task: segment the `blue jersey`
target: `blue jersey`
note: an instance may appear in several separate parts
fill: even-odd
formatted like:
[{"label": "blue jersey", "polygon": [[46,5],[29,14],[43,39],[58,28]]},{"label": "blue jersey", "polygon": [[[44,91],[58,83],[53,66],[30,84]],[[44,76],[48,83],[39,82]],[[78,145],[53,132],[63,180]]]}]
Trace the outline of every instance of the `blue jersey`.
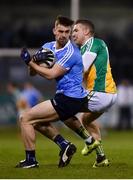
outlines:
[{"label": "blue jersey", "polygon": [[67,96],[77,98],[82,98],[86,96],[86,91],[83,87],[82,85],[83,77],[83,70],[82,57],[78,48],[73,44],[69,40],[68,42],[64,47],[60,49],[56,49],[55,44],[56,46],[56,42],[54,41],[47,43],[42,46],[43,48],[47,48],[53,51],[55,55],[56,61],[57,65],[58,64],[67,70],[67,71],[64,75],[57,78],[56,79],[57,85],[57,89],[56,93],[62,93]]},{"label": "blue jersey", "polygon": [[34,88],[30,89],[24,89],[21,93],[20,98],[25,99],[29,106],[30,107],[32,107],[39,103],[42,98],[42,96],[39,91]]}]

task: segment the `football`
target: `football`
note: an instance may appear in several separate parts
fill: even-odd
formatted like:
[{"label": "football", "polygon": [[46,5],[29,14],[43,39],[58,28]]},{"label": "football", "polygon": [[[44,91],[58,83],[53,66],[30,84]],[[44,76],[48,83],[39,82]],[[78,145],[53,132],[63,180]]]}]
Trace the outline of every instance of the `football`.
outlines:
[{"label": "football", "polygon": [[[35,61],[33,61],[39,65],[39,66],[47,68],[51,68],[55,63],[56,59],[53,52],[49,49],[44,48],[40,50],[37,52],[37,58],[39,58],[39,62]],[[29,67],[28,68],[28,69],[30,76],[35,76],[37,74],[35,70],[33,68]],[[46,52],[47,56],[45,58],[45,54]],[[42,55],[44,52],[44,56]],[[47,57],[49,58],[46,58]]]},{"label": "football", "polygon": [[42,61],[38,62],[39,65],[43,67],[50,68],[55,64],[55,57],[53,52],[49,49],[43,48],[41,51],[42,54],[43,52],[46,53],[44,52],[48,53],[48,59],[42,59]]}]

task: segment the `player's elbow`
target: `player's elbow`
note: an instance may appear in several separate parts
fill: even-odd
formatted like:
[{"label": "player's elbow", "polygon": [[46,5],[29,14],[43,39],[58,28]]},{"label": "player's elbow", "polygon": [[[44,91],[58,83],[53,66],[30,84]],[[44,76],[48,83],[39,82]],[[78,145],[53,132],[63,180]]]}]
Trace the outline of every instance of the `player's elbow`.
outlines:
[{"label": "player's elbow", "polygon": [[50,80],[54,79],[58,77],[58,74],[55,72],[54,72],[47,74],[45,77],[49,80]]},{"label": "player's elbow", "polygon": [[48,76],[44,76],[49,80],[55,79],[55,76],[53,75],[46,75]]},{"label": "player's elbow", "polygon": [[52,69],[48,69],[48,70],[44,72],[45,71],[40,72],[39,74],[49,80],[51,80],[57,78],[59,76],[57,71],[56,71],[51,68]]}]

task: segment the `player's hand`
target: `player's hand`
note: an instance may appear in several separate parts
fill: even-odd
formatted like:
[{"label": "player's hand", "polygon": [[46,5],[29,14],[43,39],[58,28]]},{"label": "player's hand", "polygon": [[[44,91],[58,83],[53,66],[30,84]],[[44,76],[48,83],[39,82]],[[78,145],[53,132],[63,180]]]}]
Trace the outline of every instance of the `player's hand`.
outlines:
[{"label": "player's hand", "polygon": [[54,58],[53,52],[52,51],[48,49],[42,49],[44,48],[40,49],[34,56],[33,54],[33,58],[34,62],[38,63],[46,60],[53,60]]},{"label": "player's hand", "polygon": [[21,51],[21,52],[20,56],[23,61],[28,65],[31,60],[30,54],[26,48],[23,48]]}]

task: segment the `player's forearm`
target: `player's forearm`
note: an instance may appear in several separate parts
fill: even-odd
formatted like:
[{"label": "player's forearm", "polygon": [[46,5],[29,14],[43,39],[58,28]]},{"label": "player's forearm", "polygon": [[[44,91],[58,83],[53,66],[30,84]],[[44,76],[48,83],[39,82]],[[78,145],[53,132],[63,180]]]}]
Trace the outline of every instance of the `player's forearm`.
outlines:
[{"label": "player's forearm", "polygon": [[42,67],[38,65],[32,61],[30,61],[29,66],[33,68],[37,73],[43,77],[44,77],[50,80],[50,79],[54,79],[55,78],[55,74],[53,73],[52,69],[47,69],[49,68]]}]

